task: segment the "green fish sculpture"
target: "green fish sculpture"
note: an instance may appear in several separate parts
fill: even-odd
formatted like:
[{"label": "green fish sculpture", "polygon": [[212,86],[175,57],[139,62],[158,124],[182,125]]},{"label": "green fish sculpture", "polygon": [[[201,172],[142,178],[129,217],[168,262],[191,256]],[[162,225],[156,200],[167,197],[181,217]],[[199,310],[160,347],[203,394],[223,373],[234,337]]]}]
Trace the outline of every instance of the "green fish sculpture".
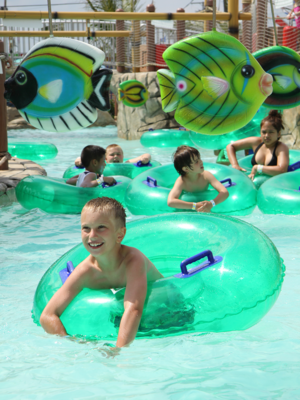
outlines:
[{"label": "green fish sculpture", "polygon": [[274,46],[269,48],[263,49],[253,53],[253,55],[267,73],[271,74],[273,78],[273,92],[265,101],[263,105],[266,107],[274,109],[286,109],[295,107],[300,104],[300,56],[292,49],[282,46]]},{"label": "green fish sculpture", "polygon": [[131,107],[138,107],[143,105],[147,101],[149,94],[147,88],[140,82],[136,80],[129,80],[121,83],[118,92],[118,100],[123,102],[124,105]]},{"label": "green fish sculpture", "polygon": [[162,69],[157,71],[161,94],[162,107],[165,112],[175,111],[175,118],[178,123],[190,130],[207,135],[221,135],[238,129],[250,122],[263,102],[272,92],[272,76],[266,73],[255,59],[241,43],[233,37],[213,30],[199,35],[187,38],[172,45],[163,53],[163,57],[170,70]]},{"label": "green fish sculpture", "polygon": [[69,38],[49,38],[38,43],[27,53],[22,62],[11,77],[5,81],[5,90],[4,97],[12,102],[26,121],[37,128],[52,132],[65,132],[84,128],[92,124],[98,118],[97,108],[103,111],[110,110],[109,89],[112,71],[105,68],[100,68],[104,61],[105,55],[103,51],[91,45]]}]

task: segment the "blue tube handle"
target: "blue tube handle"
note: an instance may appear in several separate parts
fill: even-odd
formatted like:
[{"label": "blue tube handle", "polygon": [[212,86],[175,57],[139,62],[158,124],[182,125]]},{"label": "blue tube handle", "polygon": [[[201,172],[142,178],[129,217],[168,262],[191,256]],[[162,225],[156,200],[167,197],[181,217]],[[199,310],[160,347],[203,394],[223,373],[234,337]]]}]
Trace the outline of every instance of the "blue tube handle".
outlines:
[{"label": "blue tube handle", "polygon": [[148,129],[148,131],[155,131],[153,130],[155,129],[152,128]]},{"label": "blue tube handle", "polygon": [[205,250],[181,262],[180,266],[182,273],[183,274],[188,275],[187,265],[188,265],[197,261],[205,257],[209,257],[208,258],[209,263],[214,263],[215,261],[214,257],[211,251],[209,250]]},{"label": "blue tube handle", "polygon": [[147,178],[147,182],[149,183],[151,182],[155,185],[153,186],[157,186],[157,180],[149,176]]},{"label": "blue tube handle", "polygon": [[220,183],[224,183],[229,182],[229,186],[232,186],[232,182],[231,178],[226,178],[228,179],[221,180]]},{"label": "blue tube handle", "polygon": [[179,127],[179,130],[183,130],[185,131],[188,130],[184,127]]},{"label": "blue tube handle", "polygon": [[74,267],[72,261],[68,261],[67,264],[67,270],[69,273],[70,275],[74,270],[75,268]]}]

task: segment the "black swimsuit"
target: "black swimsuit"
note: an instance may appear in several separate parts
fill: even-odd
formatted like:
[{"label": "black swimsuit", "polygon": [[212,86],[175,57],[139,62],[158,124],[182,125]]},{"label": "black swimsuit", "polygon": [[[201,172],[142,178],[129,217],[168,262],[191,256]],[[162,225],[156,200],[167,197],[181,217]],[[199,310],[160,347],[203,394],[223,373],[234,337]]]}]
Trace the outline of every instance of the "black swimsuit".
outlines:
[{"label": "black swimsuit", "polygon": [[[277,166],[277,162],[276,149],[279,143],[278,140],[273,151],[272,157],[271,160],[267,166]],[[258,151],[262,146],[264,143],[262,142],[256,149],[251,160],[252,167],[253,166],[258,164],[257,163],[255,159],[255,157]]]}]

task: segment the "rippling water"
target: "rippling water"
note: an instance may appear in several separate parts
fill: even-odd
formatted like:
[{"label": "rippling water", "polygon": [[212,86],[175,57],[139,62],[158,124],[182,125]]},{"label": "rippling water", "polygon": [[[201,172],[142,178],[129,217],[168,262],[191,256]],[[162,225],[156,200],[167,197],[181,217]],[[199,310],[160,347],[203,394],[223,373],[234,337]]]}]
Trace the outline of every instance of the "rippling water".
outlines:
[{"label": "rippling water", "polygon": [[[108,356],[108,347],[102,342],[81,342],[49,335],[31,321],[31,309],[35,290],[42,275],[54,261],[80,241],[79,215],[49,215],[37,210],[27,211],[15,202],[11,207],[0,207],[0,399],[152,399],[156,400],[241,399],[300,399],[299,367],[300,345],[300,316],[299,231],[300,217],[263,215],[256,209],[252,215],[242,218],[265,232],[276,245],[286,265],[286,275],[280,296],[271,311],[255,326],[245,331],[235,332],[188,335],[166,338],[137,340],[128,348],[124,348],[115,359]],[[55,143],[59,151],[57,158],[39,163],[46,169],[49,176],[61,177],[64,171],[80,153],[81,149],[88,144],[98,144],[104,146],[116,142],[122,146],[126,156],[133,157],[149,150],[142,147],[138,141],[125,141],[116,137],[116,127],[96,128],[74,133],[58,135],[36,131],[9,131],[9,141],[38,141]],[[151,149],[153,158],[163,163],[170,162],[173,149]],[[201,151],[204,161],[214,161],[213,152]]]}]

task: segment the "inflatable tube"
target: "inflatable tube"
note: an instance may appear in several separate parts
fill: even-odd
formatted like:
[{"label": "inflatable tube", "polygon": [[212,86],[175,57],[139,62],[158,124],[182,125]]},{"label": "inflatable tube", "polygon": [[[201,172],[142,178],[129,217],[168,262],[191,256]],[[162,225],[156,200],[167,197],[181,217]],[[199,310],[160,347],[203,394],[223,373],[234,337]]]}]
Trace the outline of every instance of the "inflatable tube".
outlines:
[{"label": "inflatable tube", "polygon": [[[143,164],[139,161],[138,163],[112,163],[106,164],[103,175],[106,176],[111,176],[118,175],[125,176],[131,179],[135,178],[139,174],[150,169],[162,165],[158,161],[152,160],[147,164]],[[64,172],[63,178],[68,179],[84,171],[84,168],[79,168],[73,165]]]},{"label": "inflatable tube", "polygon": [[37,143],[20,142],[16,143],[8,143],[8,152],[14,157],[21,159],[33,160],[33,161],[50,159],[55,158],[58,152],[57,148],[54,144],[48,143]]},{"label": "inflatable tube", "polygon": [[[275,302],[279,294],[283,280],[285,268],[274,245],[266,235],[251,225],[237,219],[227,217],[203,214],[176,213],[133,221],[128,224],[124,244],[138,248],[150,259],[165,277],[148,285],[148,294],[137,336],[150,338],[200,332],[217,332],[247,329],[255,324],[268,312]],[[72,301],[60,317],[69,335],[83,336],[88,339],[113,340],[117,339],[119,322],[123,312],[124,290],[93,290],[85,289]],[[38,324],[42,311],[55,292],[60,288],[72,269],[71,263],[67,268],[67,262],[71,261],[75,268],[88,254],[81,243],[69,251],[51,266],[42,278],[35,293],[32,314],[34,322]],[[198,260],[195,265],[189,264]],[[208,263],[205,256],[209,257]],[[213,256],[207,250],[212,251]]]},{"label": "inflatable tube", "polygon": [[[253,154],[248,156],[247,156],[238,160],[239,166],[245,169],[246,169],[245,175],[249,175],[251,173],[252,167],[251,160],[253,156]],[[272,177],[270,175],[260,174],[262,175],[256,174],[253,181],[257,189],[267,180]],[[300,161],[300,151],[298,150],[289,150],[289,165],[295,164],[296,162]]]},{"label": "inflatable tube", "polygon": [[143,146],[148,147],[177,147],[183,145],[193,146],[193,142],[190,139],[190,131],[185,129],[174,130],[176,129],[166,129],[154,130],[146,132],[141,136],[140,141]]},{"label": "inflatable tube", "polygon": [[300,179],[300,170],[296,170],[296,171],[278,175],[269,179],[262,184],[258,191],[257,203],[260,210],[266,214],[281,214],[300,215],[300,193],[299,189]]},{"label": "inflatable tube", "polygon": [[[126,205],[132,214],[141,215],[154,215],[162,213],[179,212],[184,210],[168,207],[167,200],[170,191],[178,177],[179,176],[172,163],[154,169],[148,172],[141,174],[132,181],[128,187],[126,192],[125,199]],[[233,186],[227,187],[229,194],[229,198],[225,201],[212,209],[212,212],[230,215],[246,215],[251,213],[256,205],[256,198],[257,192],[254,185],[250,179],[240,172],[219,164],[208,163],[204,163],[204,168],[209,171],[219,180],[227,180],[227,186],[229,178],[231,179]],[[183,193],[179,199],[191,202],[196,202],[214,199],[217,195],[217,191],[210,186],[207,191],[195,193]]]},{"label": "inflatable tube", "polygon": [[260,124],[262,119],[268,114],[268,110],[264,108],[260,108],[253,119],[244,127],[227,134],[217,136],[205,135],[190,131],[190,138],[193,144],[201,148],[213,150],[220,150],[225,148],[229,143],[252,136],[260,136]]},{"label": "inflatable tube", "polygon": [[41,176],[28,176],[18,183],[16,190],[16,198],[23,207],[28,209],[39,208],[47,213],[60,214],[76,214],[80,213],[84,205],[93,198],[105,196],[111,197],[123,203],[126,189],[131,179],[121,176],[115,176],[117,184],[109,187],[104,185],[93,188],[86,188],[78,187],[66,184],[64,179],[58,178],[53,178]]}]

